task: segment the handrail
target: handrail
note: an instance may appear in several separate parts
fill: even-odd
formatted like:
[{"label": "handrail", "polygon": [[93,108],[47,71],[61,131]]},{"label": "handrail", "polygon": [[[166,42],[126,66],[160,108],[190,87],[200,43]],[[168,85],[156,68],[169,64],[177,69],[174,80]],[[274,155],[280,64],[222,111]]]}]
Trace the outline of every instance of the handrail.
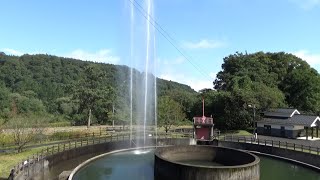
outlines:
[{"label": "handrail", "polygon": [[[84,138],[76,139],[62,142],[55,144],[52,146],[47,146],[47,148],[43,149],[40,151],[30,156],[25,160],[19,163],[15,166],[13,168],[13,175],[15,176],[20,173],[25,172],[23,174],[28,177],[29,177],[29,172],[30,166],[34,165],[39,162],[44,160],[47,156],[49,156],[72,149],[79,147],[83,147],[85,146],[103,143],[116,141],[123,140],[130,140],[130,133],[124,133],[122,134],[118,134],[114,135],[112,134],[109,136],[88,136]],[[183,138],[188,137],[192,137],[192,135],[188,133],[189,134],[183,133],[158,133],[156,137],[153,135],[151,136],[159,139],[163,138],[167,139],[168,138]],[[143,135],[137,137],[135,134],[135,137],[139,138],[143,137]]]},{"label": "handrail", "polygon": [[239,136],[227,135],[229,136],[224,136],[224,138],[219,140],[234,142],[244,143],[248,143],[266,146],[269,146],[278,148],[282,148],[290,150],[298,151],[311,154],[320,155],[320,147],[316,147],[308,145],[305,145],[297,143],[291,143],[286,141],[272,140],[255,138],[251,136]]},{"label": "handrail", "polygon": [[[119,134],[108,136],[89,136],[85,138],[70,140],[66,142],[59,143],[52,146],[49,146],[45,149],[43,149],[35,154],[27,158],[26,160],[19,163],[13,167],[14,171],[12,172],[16,175],[23,172],[25,176],[29,177],[29,173],[28,173],[30,166],[35,165],[39,162],[44,160],[48,156],[56,154],[68,150],[79,147],[103,143],[116,141],[123,140],[130,140],[130,134],[126,133],[127,134]],[[308,153],[316,155],[320,155],[320,148],[318,147],[307,146],[302,144],[292,143],[284,141],[278,141],[255,138],[251,136],[237,136],[230,135],[222,137],[224,138],[219,138],[220,141],[226,141],[244,143],[248,143],[272,147],[281,148]],[[175,133],[158,133],[156,137],[157,139],[165,138],[163,139],[171,138],[179,138],[192,137],[192,134],[186,133],[183,134],[179,133],[173,134]]]},{"label": "handrail", "polygon": [[193,120],[195,125],[198,124],[213,124],[213,118],[209,117],[194,117]]}]

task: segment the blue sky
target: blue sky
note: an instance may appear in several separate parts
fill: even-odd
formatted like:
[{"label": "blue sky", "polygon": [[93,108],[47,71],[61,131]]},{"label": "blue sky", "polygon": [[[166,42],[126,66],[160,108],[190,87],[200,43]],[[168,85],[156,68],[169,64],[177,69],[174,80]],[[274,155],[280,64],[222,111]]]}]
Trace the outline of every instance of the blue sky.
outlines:
[{"label": "blue sky", "polygon": [[[156,75],[162,78],[187,84],[196,90],[212,87],[212,82],[216,73],[220,71],[224,56],[237,52],[244,52],[269,51],[274,52],[283,51],[295,54],[308,62],[311,66],[320,71],[320,0],[184,0],[153,0],[153,17],[174,40],[174,44],[190,58],[185,59],[159,32],[155,31],[155,41],[151,43],[155,50],[150,57],[156,64]],[[19,0],[1,0],[0,5],[0,50],[8,54],[20,55],[26,53],[32,54],[45,53],[61,56],[108,63],[132,65],[130,45],[133,41],[135,59],[141,59],[145,57],[146,29],[146,23],[144,18],[135,7],[134,12],[134,22],[132,27],[130,18],[131,8],[130,0],[97,0],[93,1],[85,0],[31,0],[27,1]],[[142,0],[135,0],[141,4],[147,10],[146,2]]]}]

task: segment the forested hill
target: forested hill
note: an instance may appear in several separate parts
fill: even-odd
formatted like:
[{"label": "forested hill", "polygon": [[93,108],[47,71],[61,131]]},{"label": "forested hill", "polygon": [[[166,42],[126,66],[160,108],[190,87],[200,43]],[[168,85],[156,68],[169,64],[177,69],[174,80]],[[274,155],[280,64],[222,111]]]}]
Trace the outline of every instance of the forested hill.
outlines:
[{"label": "forested hill", "polygon": [[[126,66],[96,63],[47,55],[36,55],[10,56],[0,53],[0,120],[21,115],[38,114],[42,117],[52,117],[65,120],[79,124],[85,124],[92,109],[92,122],[102,124],[108,123],[112,119],[120,121],[128,119],[129,105],[129,81],[130,69]],[[167,102],[173,100],[172,105],[176,105],[180,111],[173,111],[173,113],[182,111],[190,121],[194,115],[202,115],[201,100],[203,96],[205,100],[205,116],[213,115],[215,120],[215,127],[222,129],[244,129],[252,126],[252,109],[248,105],[255,105],[258,120],[260,112],[274,108],[296,107],[300,112],[320,115],[320,74],[305,61],[291,54],[282,52],[270,53],[258,52],[250,54],[236,53],[225,57],[222,69],[213,83],[216,90],[203,90],[199,94],[186,85],[160,79],[157,79],[158,106],[164,101],[163,109],[169,107]],[[134,69],[133,76],[136,82],[143,82],[143,73]],[[134,94],[139,93],[140,84],[134,83]],[[112,113],[113,108],[117,110],[116,113]],[[177,115],[172,113],[171,117]]]},{"label": "forested hill", "polygon": [[[108,94],[104,99],[109,99],[104,104],[99,106],[110,110],[110,101],[114,101],[119,96],[123,96],[125,92],[129,90],[129,78],[130,68],[125,66],[90,62],[67,58],[60,57],[49,55],[34,55],[10,56],[0,53],[0,116],[7,116],[11,113],[40,113],[44,112],[52,114],[61,114],[69,116],[75,108],[72,100],[78,92],[74,91],[75,86],[87,83],[92,81],[91,86],[101,90],[93,93],[97,96],[103,94]],[[194,94],[198,94],[192,89],[186,85],[157,78],[158,95],[165,95],[173,91]],[[99,120],[99,116],[106,120],[108,112],[94,112]],[[138,79],[142,79],[142,73],[134,69],[134,76]],[[118,94],[119,90],[123,94]],[[15,108],[17,112],[12,112]],[[128,97],[130,93],[126,93]]]}]

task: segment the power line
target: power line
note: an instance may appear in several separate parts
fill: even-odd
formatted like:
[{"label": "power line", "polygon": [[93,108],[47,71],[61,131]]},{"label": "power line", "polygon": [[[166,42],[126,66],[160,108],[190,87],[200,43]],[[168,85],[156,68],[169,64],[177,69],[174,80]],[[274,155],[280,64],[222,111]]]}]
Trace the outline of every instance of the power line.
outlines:
[{"label": "power line", "polygon": [[[161,35],[180,53],[192,66],[206,78],[209,78],[211,82],[212,78],[210,76],[203,71],[199,65],[194,64],[188,56],[183,51],[179,49],[177,45],[174,44],[174,42],[176,42],[170,35],[167,31],[163,29],[161,25],[142,7],[136,0],[128,0],[141,14]],[[149,20],[148,18],[147,16],[149,16]]]}]

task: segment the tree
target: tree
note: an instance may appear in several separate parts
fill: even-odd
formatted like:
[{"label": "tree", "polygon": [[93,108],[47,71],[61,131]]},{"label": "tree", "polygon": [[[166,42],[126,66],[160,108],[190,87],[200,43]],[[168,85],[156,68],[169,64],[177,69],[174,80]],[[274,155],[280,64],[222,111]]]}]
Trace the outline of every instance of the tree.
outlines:
[{"label": "tree", "polygon": [[[79,106],[77,112],[77,120],[76,124],[83,124],[88,120],[92,117],[89,117],[91,111],[93,115],[97,115],[102,112],[97,112],[98,108],[96,106],[98,105],[104,109],[109,109],[112,104],[112,101],[114,94],[113,88],[109,86],[102,86],[102,82],[104,81],[106,77],[104,73],[100,70],[98,66],[94,65],[90,65],[85,67],[85,77],[80,80],[74,88],[73,98],[78,102]],[[107,113],[103,115],[107,118]],[[90,125],[90,121],[89,123],[88,127]]]},{"label": "tree", "polygon": [[[86,124],[90,108],[92,111],[92,119],[93,123],[107,123],[112,110],[112,105],[115,101],[115,106],[118,111],[123,111],[126,107],[122,108],[120,103],[124,102],[129,108],[131,103],[129,90],[131,70],[128,66],[89,62],[73,59],[41,54],[35,55],[9,56],[1,53],[0,58],[0,117],[10,116],[10,112],[18,114],[37,114],[41,108],[41,113],[48,113],[49,115],[58,116],[71,121],[75,124]],[[195,96],[196,92],[186,85],[157,78],[157,95],[167,95],[172,91],[187,92]],[[137,69],[133,69],[133,86],[134,96],[140,92],[139,86],[143,79],[144,73],[139,72]],[[136,109],[138,99],[136,95],[133,98],[133,109]],[[17,98],[14,102],[12,98]],[[150,78],[156,78],[151,75]],[[185,104],[181,104],[186,108]]]},{"label": "tree", "polygon": [[37,117],[28,117],[18,116],[20,117],[16,117],[10,118],[6,124],[7,129],[12,129],[13,140],[17,146],[18,153],[19,152],[21,152],[26,145],[31,142],[37,139],[42,134],[45,129],[46,125],[45,120],[41,119]]},{"label": "tree", "polygon": [[286,76],[284,80],[281,85],[281,87],[285,94],[287,102],[291,106],[299,109],[303,111],[309,112],[320,113],[320,76],[315,70],[311,69],[307,69],[302,67],[298,67],[288,74]]},{"label": "tree", "polygon": [[0,85],[0,118],[4,118],[8,117],[10,109],[10,101],[9,97],[10,93],[8,89],[4,87],[1,87]]},{"label": "tree", "polygon": [[182,110],[182,109],[181,105],[168,96],[163,96],[158,99],[158,125],[165,128],[165,132],[167,133],[173,125],[177,125],[184,121],[185,119],[185,114]]}]

